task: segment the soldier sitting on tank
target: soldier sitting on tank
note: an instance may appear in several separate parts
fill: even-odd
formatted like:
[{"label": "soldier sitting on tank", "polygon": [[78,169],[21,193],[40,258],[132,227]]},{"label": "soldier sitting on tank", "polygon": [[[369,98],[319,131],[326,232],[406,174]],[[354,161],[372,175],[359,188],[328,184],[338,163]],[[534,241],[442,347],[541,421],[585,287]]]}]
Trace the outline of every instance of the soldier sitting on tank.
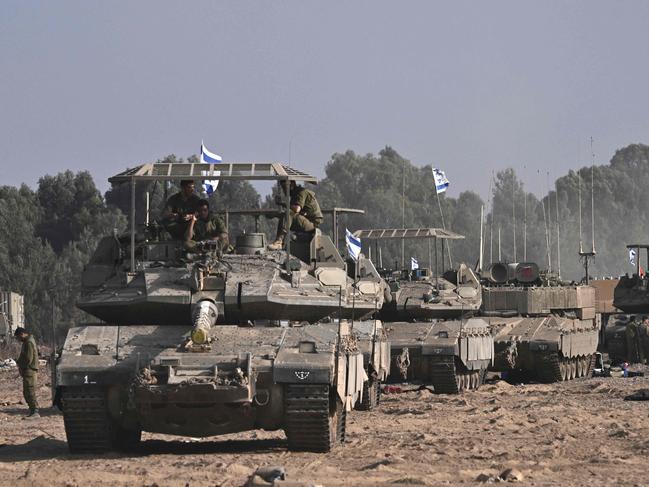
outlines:
[{"label": "soldier sitting on tank", "polygon": [[212,240],[218,241],[218,247],[220,251],[224,251],[229,245],[228,234],[223,220],[219,217],[210,213],[208,200],[200,199],[197,205],[197,212],[191,216],[185,235],[185,249],[192,250],[196,248],[196,243],[201,241]]},{"label": "soldier sitting on tank", "polygon": [[183,240],[190,221],[197,210],[200,199],[195,192],[195,184],[193,180],[182,180],[180,184],[182,190],[168,198],[163,214],[163,226],[174,239]]},{"label": "soldier sitting on tank", "polygon": [[[313,191],[297,185],[294,181],[290,181],[290,211],[287,217],[280,218],[278,226],[276,240],[267,247],[271,250],[277,250],[283,247],[285,238],[288,233],[288,228],[292,231],[305,232],[310,233],[315,231],[320,225],[323,219],[323,215],[317,200]],[[279,188],[282,194],[286,194],[286,181],[279,181]]]}]

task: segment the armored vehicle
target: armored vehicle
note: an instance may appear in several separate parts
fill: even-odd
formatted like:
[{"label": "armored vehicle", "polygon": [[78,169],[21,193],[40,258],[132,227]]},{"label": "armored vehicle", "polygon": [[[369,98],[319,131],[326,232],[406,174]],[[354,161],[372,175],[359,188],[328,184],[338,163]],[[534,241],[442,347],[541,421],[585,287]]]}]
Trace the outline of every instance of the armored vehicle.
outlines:
[{"label": "armored vehicle", "polygon": [[380,271],[390,287],[390,295],[380,312],[380,317],[387,321],[397,321],[456,318],[473,314],[479,310],[481,303],[481,294],[479,278],[467,265],[461,263],[458,269],[445,272],[441,276],[437,271],[439,267],[437,240],[462,239],[463,236],[444,229],[434,228],[413,228],[409,229],[382,229],[360,230],[353,233],[358,238],[378,241],[388,239],[423,239],[434,242],[434,256],[430,251],[429,260],[432,268],[421,268],[392,271],[384,269],[379,264]]},{"label": "armored vehicle", "polygon": [[390,372],[390,344],[382,322],[379,320],[356,321],[351,324],[352,332],[356,337],[359,349],[363,355],[363,362],[367,378],[364,383],[361,397],[357,403],[356,408],[362,410],[372,410],[379,404],[381,391],[381,384],[385,382]]},{"label": "armored vehicle", "polygon": [[615,364],[624,362],[637,363],[649,363],[649,316],[638,314],[631,315],[619,314],[610,316],[605,330],[606,342],[606,347],[610,361]]},{"label": "armored vehicle", "polygon": [[69,449],[74,452],[86,452],[133,448],[137,445],[142,431],[197,437],[204,437],[254,429],[285,429],[290,450],[328,451],[337,442],[344,441],[346,413],[360,397],[364,380],[363,359],[346,325],[342,324],[340,330],[317,326],[248,328],[226,325],[210,329],[207,343],[199,347],[190,345],[191,326],[164,326],[83,326],[70,329],[57,369],[58,400],[62,408]]},{"label": "armored vehicle", "polygon": [[388,271],[379,266],[390,287],[390,292],[379,314],[387,331],[391,348],[391,380],[419,381],[433,385],[435,393],[457,393],[466,389],[475,389],[479,387],[493,358],[493,341],[487,321],[477,318],[466,319],[479,310],[482,298],[479,277],[467,266],[461,263],[457,270],[450,270],[439,276],[438,240],[460,239],[465,237],[444,229],[434,228],[414,228],[410,229],[383,229],[359,230],[353,233],[357,238],[378,240],[389,239],[425,239],[434,245],[434,250],[429,244],[429,256],[433,269],[422,268],[398,271]]},{"label": "armored vehicle", "polygon": [[[266,251],[264,234],[248,234],[238,238],[234,254],[222,255],[219,244],[208,240],[186,252],[182,242],[167,239],[157,229],[138,236],[135,226],[135,183],[144,181],[190,179],[303,181],[316,182],[313,177],[278,163],[254,163],[188,164],[146,164],[109,179],[114,183],[131,183],[131,229],[129,238],[109,237],[101,241],[82,278],[83,290],[78,306],[106,323],[71,328],[56,368],[56,401],[62,409],[70,450],[79,452],[134,447],[143,431],[194,436],[208,436],[260,428],[285,430],[290,449],[325,451],[344,439],[345,415],[361,397],[366,377],[358,336],[341,317],[359,318],[383,305],[383,283],[370,261],[363,262],[357,281],[348,277],[345,264],[329,238],[317,232],[287,238],[286,250]],[[330,316],[338,317],[337,324],[304,326]]]},{"label": "armored vehicle", "polygon": [[465,390],[476,389],[482,384],[487,370],[493,359],[494,345],[488,322],[480,318],[471,318],[442,321],[393,322],[385,324],[389,336],[395,379],[410,381],[419,381],[433,385],[434,393],[454,394]]},{"label": "armored vehicle", "polygon": [[599,327],[595,312],[595,289],[591,286],[562,283],[548,275],[542,275],[536,263],[522,263],[512,264],[498,263],[492,265],[483,284],[483,316],[489,321],[494,337],[495,354],[494,369],[500,372],[522,372],[535,376],[543,382],[567,380],[588,375],[592,372],[592,363],[598,345]]},{"label": "armored vehicle", "polygon": [[631,244],[626,246],[631,253],[635,253],[636,272],[632,276],[626,275],[621,277],[614,291],[613,305],[624,313],[649,313],[649,280],[640,262],[640,253],[641,249],[646,250],[647,256],[647,264],[649,264],[649,245],[645,244]]}]

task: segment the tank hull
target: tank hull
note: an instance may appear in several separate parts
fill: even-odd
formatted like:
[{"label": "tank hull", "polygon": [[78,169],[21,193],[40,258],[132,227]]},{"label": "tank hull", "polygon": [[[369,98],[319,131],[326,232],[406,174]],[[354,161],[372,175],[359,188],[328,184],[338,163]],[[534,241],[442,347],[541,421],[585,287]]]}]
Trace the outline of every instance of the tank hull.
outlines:
[{"label": "tank hull", "polygon": [[503,373],[522,372],[529,374],[544,382],[555,382],[590,375],[592,368],[591,364],[599,342],[599,328],[595,320],[586,320],[572,319],[555,316],[538,317],[488,318],[494,336],[495,356],[493,370]]},{"label": "tank hull", "polygon": [[[83,326],[71,328],[56,369],[57,401],[63,410],[70,448],[74,451],[92,451],[119,448],[119,442],[142,431],[186,436],[203,437],[256,429],[284,429],[289,437],[289,448],[326,451],[344,436],[344,415],[360,397],[366,377],[362,354],[354,345],[336,354],[340,342],[337,327],[315,326],[292,328],[242,328],[234,326],[217,326],[212,329],[210,346],[187,348],[188,326]],[[316,424],[310,422],[318,413],[335,426],[331,431],[322,429],[322,421]],[[322,409],[310,415],[303,410],[310,404],[320,404]],[[310,438],[303,435],[304,428],[313,430]],[[91,416],[95,418],[92,423],[83,419]]]},{"label": "tank hull", "polygon": [[456,393],[466,389],[473,389],[479,386],[487,369],[493,358],[493,340],[487,322],[479,318],[473,318],[466,320],[457,320],[426,322],[394,322],[385,324],[391,348],[391,380],[400,381],[417,381],[432,385],[436,393]]}]

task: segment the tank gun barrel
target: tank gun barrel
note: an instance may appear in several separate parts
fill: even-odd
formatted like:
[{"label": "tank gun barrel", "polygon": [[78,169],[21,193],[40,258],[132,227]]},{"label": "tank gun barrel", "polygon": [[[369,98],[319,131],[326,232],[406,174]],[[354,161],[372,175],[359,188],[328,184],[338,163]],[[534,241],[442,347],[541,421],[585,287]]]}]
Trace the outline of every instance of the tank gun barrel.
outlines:
[{"label": "tank gun barrel", "polygon": [[194,305],[192,311],[192,323],[193,327],[191,333],[191,338],[194,343],[198,345],[204,344],[208,342],[210,328],[215,325],[218,317],[218,310],[214,302],[207,300],[201,300]]}]

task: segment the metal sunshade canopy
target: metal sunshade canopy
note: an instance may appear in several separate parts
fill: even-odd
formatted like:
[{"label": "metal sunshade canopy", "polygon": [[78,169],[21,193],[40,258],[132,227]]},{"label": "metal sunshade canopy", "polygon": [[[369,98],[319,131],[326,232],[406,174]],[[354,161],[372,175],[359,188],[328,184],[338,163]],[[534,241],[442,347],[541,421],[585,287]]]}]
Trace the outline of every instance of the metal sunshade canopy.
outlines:
[{"label": "metal sunshade canopy", "polygon": [[124,171],[108,179],[109,183],[116,183],[146,181],[175,181],[185,179],[213,179],[222,181],[227,180],[256,180],[279,181],[283,180],[300,181],[317,184],[317,178],[278,162],[224,162],[216,164],[198,163],[147,163]]},{"label": "metal sunshade canopy", "polygon": [[363,239],[386,239],[395,238],[402,239],[407,238],[420,239],[428,238],[451,239],[464,239],[464,236],[445,229],[437,228],[407,228],[405,229],[370,229],[358,230],[352,233],[355,237]]}]

